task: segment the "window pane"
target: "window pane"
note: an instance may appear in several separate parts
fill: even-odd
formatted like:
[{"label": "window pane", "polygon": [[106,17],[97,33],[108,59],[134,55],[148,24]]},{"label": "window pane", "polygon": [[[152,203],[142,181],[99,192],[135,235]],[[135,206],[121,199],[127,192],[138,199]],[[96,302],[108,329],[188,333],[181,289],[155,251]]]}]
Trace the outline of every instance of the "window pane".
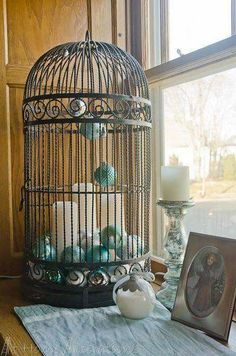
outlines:
[{"label": "window pane", "polygon": [[236,102],[235,98],[236,92],[236,69],[232,69],[193,81],[168,88],[163,91],[164,99],[165,165],[186,165],[190,166],[191,194],[196,202],[196,206],[189,211],[185,218],[187,232],[192,231],[218,235],[236,238]]},{"label": "window pane", "polygon": [[186,54],[203,47],[231,36],[231,0],[169,0],[169,59],[173,59],[182,54]]}]

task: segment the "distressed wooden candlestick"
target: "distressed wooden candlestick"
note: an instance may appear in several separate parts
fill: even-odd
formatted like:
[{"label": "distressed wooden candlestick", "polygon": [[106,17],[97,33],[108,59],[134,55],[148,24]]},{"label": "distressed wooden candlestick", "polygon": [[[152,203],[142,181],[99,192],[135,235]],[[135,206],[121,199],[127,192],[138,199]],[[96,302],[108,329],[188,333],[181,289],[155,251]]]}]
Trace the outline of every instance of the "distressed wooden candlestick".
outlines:
[{"label": "distressed wooden candlestick", "polygon": [[183,219],[189,209],[195,205],[194,201],[191,199],[187,201],[167,201],[160,199],[157,204],[163,208],[167,216],[169,221],[165,237],[165,243],[164,247],[168,254],[168,256],[165,260],[165,264],[167,267],[167,272],[164,276],[165,282],[162,284],[161,289],[156,296],[159,301],[167,308],[170,310],[172,310],[174,303],[178,284],[182,266],[184,257],[185,250],[187,242],[187,237],[183,223]]}]

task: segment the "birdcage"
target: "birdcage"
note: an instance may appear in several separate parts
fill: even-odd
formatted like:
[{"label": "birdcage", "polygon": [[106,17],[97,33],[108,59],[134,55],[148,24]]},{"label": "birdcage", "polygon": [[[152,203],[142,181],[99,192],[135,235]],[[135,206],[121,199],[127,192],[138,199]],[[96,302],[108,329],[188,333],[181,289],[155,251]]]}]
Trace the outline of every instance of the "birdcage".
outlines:
[{"label": "birdcage", "polygon": [[26,82],[23,103],[24,137],[24,194],[25,216],[25,248],[26,270],[24,285],[25,294],[33,300],[60,306],[82,307],[103,306],[112,304],[112,284],[122,275],[133,271],[150,270],[149,253],[150,182],[151,172],[150,143],[151,125],[150,104],[147,82],[142,68],[132,56],[114,45],[93,41],[87,31],[84,41],[56,46],[40,57],[31,69]]}]

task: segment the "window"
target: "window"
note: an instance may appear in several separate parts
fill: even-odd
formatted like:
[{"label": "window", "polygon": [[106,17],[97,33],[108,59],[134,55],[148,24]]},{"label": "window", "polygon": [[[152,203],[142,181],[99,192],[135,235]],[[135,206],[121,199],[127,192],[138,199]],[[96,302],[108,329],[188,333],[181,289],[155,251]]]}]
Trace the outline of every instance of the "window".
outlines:
[{"label": "window", "polygon": [[190,167],[191,193],[197,205],[187,213],[185,221],[187,232],[193,231],[236,238],[236,99],[236,68],[235,68],[199,79],[167,88],[163,90],[163,96],[164,144],[164,159],[165,165],[186,165]]},{"label": "window", "polygon": [[[163,239],[165,227],[165,220],[162,210],[155,205],[160,195],[160,165],[186,165],[190,166],[191,192],[197,205],[189,211],[185,218],[185,224],[187,232],[192,231],[201,232],[236,238],[236,83],[236,35],[234,35],[235,19],[235,1],[222,0],[184,0],[154,1],[150,0],[150,39],[149,44],[150,52],[149,63],[152,67],[146,71],[151,89],[151,97],[153,109],[153,124],[154,128],[153,143],[154,152],[153,161],[153,254],[159,256],[163,256]],[[159,15],[159,32],[160,36],[153,35],[154,21],[151,14]],[[159,47],[160,57],[156,55]]]},{"label": "window", "polygon": [[236,33],[236,0],[148,0],[149,14],[148,29],[149,27],[149,36],[148,40],[149,44],[149,61],[148,68],[156,66],[160,64],[187,54],[227,38]]},{"label": "window", "polygon": [[169,59],[173,59],[223,39],[231,36],[231,0],[169,0],[168,15],[168,19],[169,41],[168,45]]}]

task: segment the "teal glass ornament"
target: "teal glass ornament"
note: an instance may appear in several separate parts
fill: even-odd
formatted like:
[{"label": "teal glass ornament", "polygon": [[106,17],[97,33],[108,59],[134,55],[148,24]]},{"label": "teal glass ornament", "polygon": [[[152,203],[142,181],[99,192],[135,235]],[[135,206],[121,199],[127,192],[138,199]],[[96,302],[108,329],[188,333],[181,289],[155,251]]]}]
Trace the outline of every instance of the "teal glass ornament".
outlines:
[{"label": "teal glass ornament", "polygon": [[34,242],[34,243],[32,247],[32,252],[34,257],[40,259],[50,261],[54,261],[56,258],[56,252],[54,247],[51,243],[50,237],[49,235],[45,235],[40,237]]},{"label": "teal glass ornament", "polygon": [[52,283],[61,284],[63,281],[63,277],[62,273],[59,270],[53,269],[49,270],[48,269],[45,273],[45,279],[50,282]]},{"label": "teal glass ornament", "polygon": [[77,246],[67,246],[64,250],[61,255],[61,260],[66,263],[77,263],[84,262],[85,260],[85,255],[84,251],[81,247]]},{"label": "teal glass ornament", "polygon": [[113,225],[109,225],[102,230],[101,235],[101,240],[103,245],[109,249],[114,249],[119,247],[121,243],[122,236],[121,235],[121,228],[118,226]]},{"label": "teal glass ornament", "polygon": [[104,137],[106,134],[106,129],[104,124],[94,123],[82,123],[80,126],[80,133],[86,138],[90,140],[95,140],[99,138],[100,137]]},{"label": "teal glass ornament", "polygon": [[103,187],[106,187],[114,185],[116,180],[117,174],[114,168],[110,165],[104,162],[103,162],[100,167],[97,168],[94,174],[95,179],[97,183]]},{"label": "teal glass ornament", "polygon": [[46,244],[50,244],[51,240],[51,236],[50,233],[45,233],[45,234],[39,237],[39,238],[41,241],[45,241]]},{"label": "teal glass ornament", "polygon": [[[96,245],[89,249],[87,255],[87,262],[90,263],[107,262],[109,261],[110,257],[109,252],[106,247],[102,246],[103,245],[98,246]],[[101,255],[101,260],[100,258]]]}]

